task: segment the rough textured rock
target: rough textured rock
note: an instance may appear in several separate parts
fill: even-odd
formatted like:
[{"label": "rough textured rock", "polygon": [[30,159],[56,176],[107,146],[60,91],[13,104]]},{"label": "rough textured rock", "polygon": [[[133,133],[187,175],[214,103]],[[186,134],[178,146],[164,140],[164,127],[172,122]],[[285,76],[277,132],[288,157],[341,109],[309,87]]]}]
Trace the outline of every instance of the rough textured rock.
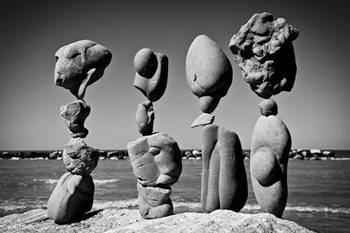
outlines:
[{"label": "rough textured rock", "polygon": [[72,102],[67,105],[61,107],[60,111],[61,115],[65,120],[67,126],[70,130],[73,138],[77,137],[84,138],[88,135],[88,131],[84,126],[85,119],[87,118],[90,113],[90,108],[85,102],[81,100],[77,100]]},{"label": "rough textured rock", "polygon": [[82,216],[87,212],[91,210],[93,203],[94,189],[94,184],[91,176],[86,176],[74,175],[68,172],[61,177],[56,186],[49,199],[48,204],[48,216],[52,219],[57,223],[68,223]]},{"label": "rough textured rock", "polygon": [[266,212],[276,215],[277,217],[281,217],[285,208],[288,196],[287,179],[287,168],[289,156],[289,152],[291,147],[291,136],[285,124],[278,118],[276,116],[270,115],[269,117],[261,116],[257,121],[253,132],[251,144],[251,150],[250,167],[252,184],[255,196],[260,207]]},{"label": "rough textured rock", "polygon": [[298,35],[297,29],[287,23],[285,19],[281,18],[274,20],[273,16],[269,13],[265,13],[254,14],[245,25],[241,27],[238,33],[233,36],[230,42],[230,48],[233,54],[234,60],[237,62],[241,69],[243,77],[257,95],[264,98],[268,98],[283,91],[290,91],[293,87],[297,70],[296,66],[295,57],[292,41],[296,39]]},{"label": "rough textured rock", "polygon": [[173,206],[172,202],[170,198],[171,192],[171,187],[166,188],[158,187],[150,187],[144,186],[139,183],[137,184],[138,196],[138,203],[141,216],[146,219],[151,219],[164,217],[173,214]]},{"label": "rough textured rock", "polygon": [[[134,59],[134,63],[136,71],[134,82],[134,86],[142,92],[150,101],[155,102],[161,98],[166,90],[168,74],[168,59],[166,55],[159,53],[154,53],[149,49],[142,49],[137,52]],[[156,56],[157,64],[155,64],[154,56],[155,58]]]},{"label": "rough textured rock", "polygon": [[73,138],[64,146],[63,153],[63,161],[68,171],[72,173],[72,174],[83,175],[83,176],[88,175],[94,170],[98,163],[99,154],[98,150],[96,150],[90,147],[80,138]]},{"label": "rough textured rock", "polygon": [[215,42],[205,35],[199,35],[194,40],[190,46],[186,58],[186,72],[187,82],[193,94],[198,97],[201,110],[205,113],[210,113],[214,111],[222,97],[226,95],[232,82],[232,66],[228,59],[222,50],[217,46]]},{"label": "rough textured rock", "polygon": [[272,99],[264,99],[259,105],[260,111],[263,116],[276,115],[278,114],[278,107],[276,102]]},{"label": "rough textured rock", "polygon": [[191,125],[191,129],[192,128],[200,126],[204,126],[210,124],[212,124],[214,122],[215,116],[216,115],[212,115],[207,113],[204,113],[202,114],[197,118],[195,120]]},{"label": "rough textured rock", "polygon": [[133,171],[139,183],[145,186],[160,186],[171,185],[177,182],[182,171],[182,165],[181,152],[175,140],[166,134],[164,133],[156,133],[151,135],[142,137],[133,142],[128,143],[127,147]]},{"label": "rough textured rock", "polygon": [[134,174],[138,181],[137,187],[140,213],[143,218],[158,218],[170,215],[173,211],[173,206],[170,198],[171,190],[170,186],[177,182],[182,171],[182,163],[181,152],[175,140],[164,133],[156,133],[151,135],[142,137],[133,142],[128,143],[127,147]]},{"label": "rough textured rock", "polygon": [[89,40],[81,40],[62,47],[58,49],[55,55],[57,60],[55,65],[54,80],[56,85],[61,86],[69,90],[77,99],[83,99],[85,94],[86,88],[90,85],[95,82],[103,76],[105,68],[109,65],[112,57],[111,52],[101,45]]},{"label": "rough textured rock", "polygon": [[202,151],[202,176],[201,199],[202,207],[210,212],[219,209],[228,209],[236,211],[240,211],[244,206],[247,200],[248,192],[246,173],[244,165],[244,156],[242,150],[240,141],[238,137],[234,132],[215,125],[208,125],[203,128],[202,141],[203,148]]},{"label": "rough textured rock", "polygon": [[155,117],[152,101],[146,101],[141,103],[140,103],[137,108],[136,115],[136,122],[138,129],[138,130],[143,136],[150,135],[152,134],[153,130],[153,125]]},{"label": "rough textured rock", "polygon": [[305,233],[312,232],[294,222],[288,220],[280,219],[268,213],[254,214],[244,214],[226,210],[218,210],[209,214],[190,212],[177,214],[159,219],[145,220],[140,217],[137,210],[119,209],[107,209],[88,214],[80,221],[75,223],[64,225],[58,225],[52,220],[47,217],[46,210],[37,209],[21,214],[16,214],[7,216],[0,218],[0,231],[4,233],[10,233],[14,232],[21,233],[26,233],[35,232],[42,233],[46,232],[69,233],[74,233],[78,232],[83,233],[99,232],[118,233],[139,232],[150,233],[165,232],[182,233],[189,232],[193,233],[210,232],[268,232],[272,233],[276,232],[293,233]]}]

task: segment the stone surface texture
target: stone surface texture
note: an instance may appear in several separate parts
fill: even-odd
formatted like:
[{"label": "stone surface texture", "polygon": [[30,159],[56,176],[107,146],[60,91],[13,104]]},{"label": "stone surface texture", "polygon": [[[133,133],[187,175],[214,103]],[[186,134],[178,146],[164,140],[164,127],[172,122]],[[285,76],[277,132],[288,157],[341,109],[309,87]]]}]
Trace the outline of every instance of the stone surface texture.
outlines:
[{"label": "stone surface texture", "polygon": [[278,107],[276,102],[272,99],[264,99],[259,105],[260,111],[263,116],[277,115],[278,113]]},{"label": "stone surface texture", "polygon": [[54,80],[56,85],[61,86],[69,90],[78,99],[83,99],[87,87],[102,77],[107,66],[109,65],[112,58],[111,52],[103,46],[92,41],[88,40],[81,40],[62,47],[58,49],[55,55],[57,60],[55,65]]},{"label": "stone surface texture", "polygon": [[195,120],[191,125],[191,128],[194,128],[195,127],[208,125],[213,123],[215,119],[215,115],[210,114],[206,113],[201,114],[199,117],[198,116]]},{"label": "stone surface texture", "polygon": [[155,116],[153,107],[153,103],[150,101],[144,101],[137,106],[136,117],[136,122],[138,129],[138,130],[143,136],[150,135],[151,135],[153,131],[153,127]]},{"label": "stone surface texture", "polygon": [[230,62],[224,53],[218,45],[206,35],[199,35],[194,40],[190,46],[186,58],[186,72],[187,82],[191,90],[199,99],[199,103],[201,110],[205,113],[212,113],[217,106],[221,98],[226,95],[232,82],[232,67]]},{"label": "stone surface texture", "polygon": [[0,218],[0,231],[4,233],[16,232],[19,233],[30,233],[34,232],[41,233],[47,232],[68,233],[83,233],[100,232],[117,233],[121,232],[126,233],[136,232],[153,233],[163,232],[182,233],[189,232],[193,233],[212,232],[267,232],[272,233],[276,232],[293,233],[306,233],[313,232],[289,220],[280,219],[268,213],[254,214],[244,214],[226,210],[218,210],[208,214],[191,212],[181,213],[158,219],[146,220],[142,219],[137,210],[121,209],[106,209],[89,214],[83,219],[75,223],[64,225],[56,225],[53,220],[48,218],[46,210],[37,209],[20,214],[14,214]]},{"label": "stone surface texture", "polygon": [[63,161],[68,171],[74,174],[85,176],[90,174],[94,170],[98,163],[99,153],[98,151],[90,147],[80,138],[73,138],[64,146],[63,153]]},{"label": "stone surface texture", "polygon": [[74,175],[68,172],[59,179],[58,183],[55,188],[50,197],[48,203],[48,216],[52,219],[57,223],[68,223],[82,216],[87,212],[91,210],[93,203],[93,199],[94,191],[95,187],[91,176],[86,176]]},{"label": "stone surface texture", "polygon": [[290,91],[293,87],[297,70],[293,45],[292,41],[298,37],[298,31],[292,26],[287,23],[285,19],[281,18],[274,20],[272,14],[266,12],[254,14],[248,22],[241,27],[238,33],[233,36],[230,42],[230,48],[233,54],[233,58],[237,62],[241,69],[243,77],[257,95],[263,98],[268,98],[283,91]]},{"label": "stone surface texture", "polygon": [[182,163],[181,152],[175,140],[166,134],[164,133],[156,133],[151,135],[142,137],[133,142],[128,143],[127,147],[134,174],[137,179],[138,200],[140,213],[143,218],[148,219],[160,218],[171,215],[173,212],[173,206],[170,198],[171,192],[170,186],[177,182],[182,171]]},{"label": "stone surface texture", "polygon": [[84,138],[88,135],[88,131],[84,126],[85,119],[87,118],[90,113],[90,106],[88,106],[85,102],[81,100],[77,100],[72,102],[67,105],[61,107],[60,111],[61,115],[65,120],[67,126],[71,132],[71,134],[73,138],[77,137]]},{"label": "stone surface texture", "polygon": [[251,144],[251,152],[250,167],[252,184],[255,196],[260,207],[266,212],[276,215],[277,217],[281,217],[285,208],[288,196],[287,179],[287,169],[290,149],[291,147],[291,137],[287,127],[278,117],[271,115],[269,117],[261,116],[257,121],[254,128]]},{"label": "stone surface texture", "polygon": [[204,126],[202,136],[202,166],[201,199],[202,207],[210,212],[219,209],[227,209],[239,212],[244,206],[246,202],[248,194],[247,178],[244,163],[244,156],[239,138],[236,133],[213,124]]},{"label": "stone surface texture", "polygon": [[[136,71],[134,82],[134,86],[139,90],[147,97],[149,101],[154,102],[160,99],[163,95],[166,89],[168,76],[168,58],[166,55],[159,53],[154,53],[149,49],[142,49],[137,52],[134,59],[134,63]],[[154,56],[156,58],[157,64],[155,64]]]}]

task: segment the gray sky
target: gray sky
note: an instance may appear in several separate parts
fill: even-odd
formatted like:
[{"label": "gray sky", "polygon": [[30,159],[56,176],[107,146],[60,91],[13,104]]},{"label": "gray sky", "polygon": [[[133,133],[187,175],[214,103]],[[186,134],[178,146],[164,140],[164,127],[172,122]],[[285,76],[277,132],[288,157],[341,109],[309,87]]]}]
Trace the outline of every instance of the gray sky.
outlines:
[{"label": "gray sky", "polygon": [[1,76],[0,95],[0,150],[33,149],[61,149],[70,138],[70,133],[59,113],[60,106],[65,105],[74,100],[74,96],[67,90],[54,85],[53,78],[55,51],[62,46],[81,39],[90,39],[107,47],[113,53],[113,58],[102,79],[88,87],[85,97],[86,102],[91,106],[91,112],[85,123],[90,132],[85,141],[92,147],[103,149],[125,149],[127,143],[139,137],[135,122],[136,105],[147,99],[133,85],[134,76],[133,57],[138,50],[145,47],[166,54],[169,59],[168,85],[164,96],[154,104],[156,116],[154,130],[166,132],[176,140],[182,149],[200,148],[201,128],[190,129],[191,122],[201,113],[197,99],[188,88],[185,76],[185,57],[190,44],[197,35],[206,34],[220,46],[232,63],[234,80],[226,97],[222,99],[214,113],[216,117],[215,123],[236,132],[240,137],[243,148],[249,149],[252,130],[259,115],[258,103],[263,100],[251,91],[249,85],[245,83],[228,47],[230,39],[253,14],[266,11],[272,13],[275,18],[282,17],[299,30],[300,34],[294,43],[298,72],[293,90],[273,97],[279,105],[279,116],[286,124],[291,132],[294,148],[315,148],[350,149],[350,119],[348,63],[350,29],[347,18],[347,7],[339,1],[323,1],[312,4],[307,1],[238,1],[189,1],[143,1],[79,1],[6,1],[2,1],[0,20],[2,34],[0,38],[2,53],[0,57]]}]

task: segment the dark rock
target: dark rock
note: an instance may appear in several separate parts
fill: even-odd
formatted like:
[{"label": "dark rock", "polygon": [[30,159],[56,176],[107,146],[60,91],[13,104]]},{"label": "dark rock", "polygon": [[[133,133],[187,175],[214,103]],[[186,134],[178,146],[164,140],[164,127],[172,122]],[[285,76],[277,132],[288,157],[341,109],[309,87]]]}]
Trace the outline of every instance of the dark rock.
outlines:
[{"label": "dark rock", "polygon": [[210,212],[219,209],[228,209],[236,211],[240,211],[246,203],[248,192],[246,173],[243,160],[244,160],[240,140],[236,133],[212,124],[203,127],[202,142],[203,147],[202,152],[202,173],[201,202],[203,208]]}]

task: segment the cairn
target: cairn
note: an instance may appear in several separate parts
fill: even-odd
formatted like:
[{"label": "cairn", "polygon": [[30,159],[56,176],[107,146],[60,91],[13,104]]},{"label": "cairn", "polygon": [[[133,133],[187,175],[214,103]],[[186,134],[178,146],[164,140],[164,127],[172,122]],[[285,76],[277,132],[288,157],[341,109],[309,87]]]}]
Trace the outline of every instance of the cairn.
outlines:
[{"label": "cairn", "polygon": [[97,165],[99,155],[98,150],[94,149],[86,144],[83,140],[88,134],[88,130],[84,127],[84,123],[90,112],[90,108],[83,99],[87,87],[102,77],[105,69],[109,64],[112,57],[110,52],[104,47],[90,40],[81,40],[62,47],[56,52],[55,80],[55,84],[69,90],[77,99],[65,106],[61,106],[61,115],[64,119],[67,126],[71,133],[72,139],[63,147],[63,161],[67,169],[67,171],[59,180],[48,201],[48,216],[57,223],[69,223],[78,219],[91,210],[93,203],[95,187],[91,173]]},{"label": "cairn", "polygon": [[291,91],[293,87],[296,75],[296,66],[294,50],[292,42],[298,37],[298,31],[292,26],[288,24],[285,19],[281,18],[276,19],[269,13],[266,12],[254,14],[240,29],[238,33],[233,36],[230,42],[230,48],[233,54],[233,57],[241,69],[242,75],[244,79],[258,96],[265,99],[259,105],[262,116],[257,121],[252,135],[250,169],[252,182],[254,193],[258,203],[263,210],[276,216],[281,217],[286,206],[288,194],[287,181],[287,168],[291,143],[291,137],[286,125],[277,116],[277,105],[275,101],[269,98],[273,95],[276,95],[283,91]]},{"label": "cairn", "polygon": [[167,85],[168,65],[168,59],[166,55],[159,53],[155,53],[147,47],[138,51],[134,58],[134,64],[136,71],[134,86],[143,93],[147,100],[138,105],[136,113],[136,123],[139,131],[142,136],[136,140],[128,143],[127,147],[134,174],[137,178],[138,202],[140,214],[143,218],[148,219],[160,218],[173,214],[173,205],[170,196],[172,191],[171,186],[177,182],[182,171],[181,152],[176,141],[165,133],[159,132],[153,132],[153,124],[155,117],[153,103],[160,99],[164,93]]}]

